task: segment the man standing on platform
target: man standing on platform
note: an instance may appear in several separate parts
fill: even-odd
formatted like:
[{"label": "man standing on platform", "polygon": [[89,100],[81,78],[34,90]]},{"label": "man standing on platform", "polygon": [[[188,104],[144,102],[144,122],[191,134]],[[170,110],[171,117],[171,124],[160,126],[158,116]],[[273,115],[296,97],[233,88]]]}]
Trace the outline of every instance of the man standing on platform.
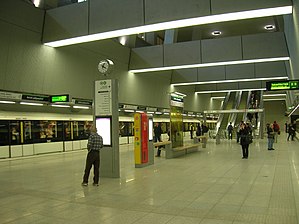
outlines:
[{"label": "man standing on platform", "polygon": [[88,140],[87,148],[88,152],[86,160],[85,172],[83,178],[82,186],[88,186],[88,181],[91,167],[94,166],[94,172],[93,185],[95,186],[99,186],[99,177],[100,157],[100,150],[103,146],[103,139],[97,132],[96,126],[92,126],[91,131],[91,133]]}]

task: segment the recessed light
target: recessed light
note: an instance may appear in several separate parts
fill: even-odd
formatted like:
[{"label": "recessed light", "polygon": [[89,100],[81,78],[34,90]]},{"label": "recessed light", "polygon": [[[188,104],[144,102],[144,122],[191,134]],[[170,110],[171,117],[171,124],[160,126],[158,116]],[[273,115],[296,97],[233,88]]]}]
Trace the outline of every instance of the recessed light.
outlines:
[{"label": "recessed light", "polygon": [[221,31],[214,31],[213,30],[212,35],[217,36],[222,34]]},{"label": "recessed light", "polygon": [[267,25],[263,27],[265,28],[263,29],[270,30],[274,30],[276,28],[275,25]]}]

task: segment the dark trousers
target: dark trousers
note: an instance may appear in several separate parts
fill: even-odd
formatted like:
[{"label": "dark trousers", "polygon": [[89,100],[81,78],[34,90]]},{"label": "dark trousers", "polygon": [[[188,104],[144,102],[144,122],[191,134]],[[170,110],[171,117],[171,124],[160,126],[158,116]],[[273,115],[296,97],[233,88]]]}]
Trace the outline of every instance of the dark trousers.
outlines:
[{"label": "dark trousers", "polygon": [[243,156],[244,158],[248,158],[249,154],[249,150],[248,150],[249,148],[249,144],[242,144],[242,150]]},{"label": "dark trousers", "polygon": [[230,130],[228,133],[228,139],[232,139],[232,132]]},{"label": "dark trousers", "polygon": [[295,134],[290,132],[288,134],[287,141],[288,139],[288,142],[291,135],[291,139],[293,142],[295,135]]},{"label": "dark trousers", "polygon": [[[162,142],[161,137],[162,136],[154,136],[154,142]],[[160,156],[161,154],[161,148],[163,148],[163,146],[159,146],[157,150],[157,156]]]},{"label": "dark trousers", "polygon": [[95,151],[91,150],[93,151],[88,152],[86,160],[85,172],[83,177],[83,181],[84,183],[88,183],[89,175],[93,164],[94,167],[94,175],[93,180],[95,184],[98,184],[99,182],[99,174],[100,160],[100,156],[99,151]]},{"label": "dark trousers", "polygon": [[237,133],[237,143],[239,143],[240,139],[240,135],[238,131]]}]

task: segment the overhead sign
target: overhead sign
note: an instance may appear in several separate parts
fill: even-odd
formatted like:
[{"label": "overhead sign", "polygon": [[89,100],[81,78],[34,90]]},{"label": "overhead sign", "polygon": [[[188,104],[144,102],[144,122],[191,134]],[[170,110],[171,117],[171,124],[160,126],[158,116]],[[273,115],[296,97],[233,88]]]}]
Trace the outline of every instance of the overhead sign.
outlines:
[{"label": "overhead sign", "polygon": [[53,103],[69,102],[69,95],[67,94],[63,95],[60,95],[50,96],[50,102]]},{"label": "overhead sign", "polygon": [[22,99],[24,100],[39,101],[48,102],[49,100],[49,96],[45,95],[31,94],[22,94]]},{"label": "overhead sign", "polygon": [[288,90],[298,90],[299,88],[299,80],[290,80],[286,81],[276,81],[266,82],[266,87],[267,91],[271,91]]},{"label": "overhead sign", "polygon": [[93,102],[93,101],[89,99],[85,99],[75,98],[72,97],[72,102],[76,104],[86,105],[91,106]]},{"label": "overhead sign", "polygon": [[15,93],[11,92],[0,91],[0,98],[8,100],[21,100],[22,96],[23,95],[19,93]]}]

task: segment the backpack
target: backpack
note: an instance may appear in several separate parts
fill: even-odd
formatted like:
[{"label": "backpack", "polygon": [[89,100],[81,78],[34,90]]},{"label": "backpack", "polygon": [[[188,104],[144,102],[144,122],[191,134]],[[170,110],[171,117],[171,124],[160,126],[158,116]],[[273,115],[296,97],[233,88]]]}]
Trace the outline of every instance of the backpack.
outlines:
[{"label": "backpack", "polygon": [[276,123],[277,124],[273,124],[273,126],[274,132],[278,132],[279,130],[280,129],[278,124]]}]

